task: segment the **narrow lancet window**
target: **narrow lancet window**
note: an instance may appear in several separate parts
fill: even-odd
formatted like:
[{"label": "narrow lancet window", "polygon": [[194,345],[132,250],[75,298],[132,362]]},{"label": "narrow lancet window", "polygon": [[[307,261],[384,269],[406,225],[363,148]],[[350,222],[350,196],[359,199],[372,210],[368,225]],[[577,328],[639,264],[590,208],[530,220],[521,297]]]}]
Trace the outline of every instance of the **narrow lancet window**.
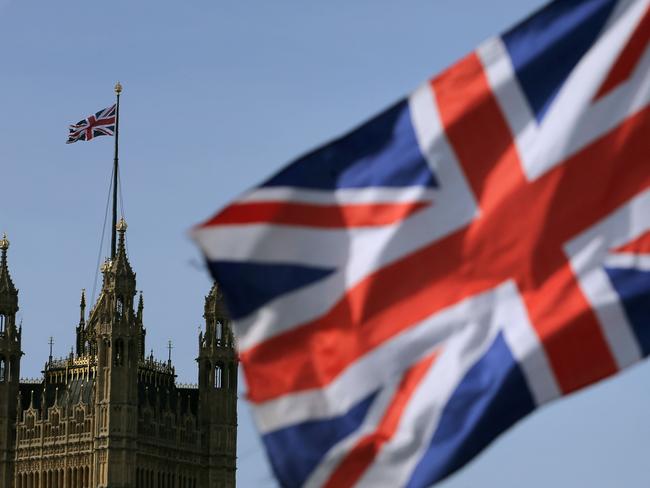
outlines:
[{"label": "narrow lancet window", "polygon": [[217,389],[221,389],[223,386],[223,366],[219,363],[218,363],[215,368],[214,387]]}]

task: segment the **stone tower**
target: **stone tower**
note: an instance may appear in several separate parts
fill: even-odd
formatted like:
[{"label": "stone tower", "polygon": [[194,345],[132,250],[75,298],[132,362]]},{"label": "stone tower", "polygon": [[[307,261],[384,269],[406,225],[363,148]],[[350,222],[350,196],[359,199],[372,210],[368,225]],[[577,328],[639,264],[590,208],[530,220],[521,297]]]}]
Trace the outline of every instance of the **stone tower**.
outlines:
[{"label": "stone tower", "polygon": [[9,247],[9,242],[5,234],[0,241],[0,392],[0,487],[12,487],[15,452],[15,426],[17,411],[17,399],[19,395],[20,359],[22,355],[21,346],[21,330],[16,325],[16,314],[18,310],[18,292],[13,283],[9,271],[7,261],[7,251]]},{"label": "stone tower", "polygon": [[94,486],[129,487],[135,486],[136,466],[134,453],[137,447],[138,379],[138,363],[144,354],[141,350],[143,327],[134,310],[134,300],[136,293],[135,275],[128,260],[125,247],[126,222],[122,219],[118,224],[119,240],[115,258],[102,266],[103,284],[100,296],[88,319],[88,324],[81,330],[89,342],[86,347],[97,350],[97,370],[95,394],[95,404],[98,415],[95,430]]},{"label": "stone tower", "polygon": [[237,370],[238,362],[230,320],[218,285],[214,284],[205,300],[204,316],[206,324],[205,334],[199,334],[199,404],[200,423],[204,426],[210,467],[203,486],[216,487],[230,487],[235,485],[237,413],[236,409],[237,395]]}]

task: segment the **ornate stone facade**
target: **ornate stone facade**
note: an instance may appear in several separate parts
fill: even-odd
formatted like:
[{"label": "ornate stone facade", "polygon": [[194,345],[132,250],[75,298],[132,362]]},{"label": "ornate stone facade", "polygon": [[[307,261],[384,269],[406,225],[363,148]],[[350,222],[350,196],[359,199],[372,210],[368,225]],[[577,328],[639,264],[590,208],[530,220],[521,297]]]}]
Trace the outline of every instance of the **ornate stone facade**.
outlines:
[{"label": "ornate stone facade", "polygon": [[235,487],[237,410],[237,360],[231,328],[218,287],[214,285],[205,300],[205,333],[199,334],[198,387],[178,386],[172,360],[163,362],[146,355],[142,294],[136,306],[136,280],[125,251],[126,222],[118,223],[119,241],[116,257],[102,265],[103,283],[100,295],[86,318],[85,297],[82,292],[79,323],[76,329],[76,346],[65,359],[47,359],[42,380],[35,382],[19,381],[22,327],[17,325],[18,293],[11,279],[7,263],[8,239],[0,240],[1,259],[0,264],[0,488],[84,488],[97,487],[174,488]]}]

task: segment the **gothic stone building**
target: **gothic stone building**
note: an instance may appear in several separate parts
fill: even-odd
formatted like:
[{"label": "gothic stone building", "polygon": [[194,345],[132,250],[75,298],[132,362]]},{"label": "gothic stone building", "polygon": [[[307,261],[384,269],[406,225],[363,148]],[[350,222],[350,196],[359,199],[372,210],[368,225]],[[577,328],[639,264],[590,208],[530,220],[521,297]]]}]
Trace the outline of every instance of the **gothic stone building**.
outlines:
[{"label": "gothic stone building", "polygon": [[0,244],[0,488],[91,488],[99,487],[174,488],[231,487],[235,485],[236,439],[237,360],[233,337],[218,286],[213,286],[205,300],[205,334],[200,333],[198,357],[199,377],[198,388],[176,385],[174,368],[170,361],[163,362],[146,355],[142,294],[136,306],[136,280],[125,251],[126,222],[118,223],[119,241],[116,257],[102,265],[103,286],[96,302],[86,318],[85,299],[82,293],[80,321],[76,329],[76,347],[66,359],[48,359],[40,382],[20,382],[20,372],[22,327],[17,325],[18,293],[10,276],[7,261],[8,239],[2,238]]}]

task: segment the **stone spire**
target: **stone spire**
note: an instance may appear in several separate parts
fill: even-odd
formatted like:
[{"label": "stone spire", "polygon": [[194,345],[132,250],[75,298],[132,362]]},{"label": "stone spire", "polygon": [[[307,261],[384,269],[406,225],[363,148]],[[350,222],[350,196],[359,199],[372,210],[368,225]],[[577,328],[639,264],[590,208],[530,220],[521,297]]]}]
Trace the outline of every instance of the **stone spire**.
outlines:
[{"label": "stone spire", "polygon": [[121,218],[116,227],[119,234],[117,250],[115,258],[111,265],[110,271],[113,276],[114,280],[115,291],[119,294],[126,296],[135,296],[135,274],[128,260],[125,243],[125,235],[128,226],[124,218]]},{"label": "stone spire", "polygon": [[136,317],[139,322],[142,323],[143,319],[143,308],[144,310],[143,296],[142,291],[140,291]]},{"label": "stone spire", "polygon": [[15,287],[10,275],[7,262],[7,254],[10,244],[5,233],[2,239],[0,239],[0,249],[1,253],[0,262],[0,314],[7,316],[15,315],[19,308],[18,305],[18,291]]},{"label": "stone spire", "polygon": [[85,312],[86,308],[85,289],[82,289],[80,304],[80,318],[79,323],[76,330],[77,337],[76,346],[76,351],[78,356],[82,356],[87,353],[88,333],[86,327]]},{"label": "stone spire", "polygon": [[80,303],[80,319],[79,324],[80,326],[85,325],[85,312],[86,306],[85,289],[82,289]]},{"label": "stone spire", "polygon": [[140,291],[136,315],[136,322],[140,330],[140,334],[138,347],[139,351],[139,359],[143,362],[145,358],[146,336],[146,329],[143,322],[143,313],[144,307],[143,296],[142,291]]}]

